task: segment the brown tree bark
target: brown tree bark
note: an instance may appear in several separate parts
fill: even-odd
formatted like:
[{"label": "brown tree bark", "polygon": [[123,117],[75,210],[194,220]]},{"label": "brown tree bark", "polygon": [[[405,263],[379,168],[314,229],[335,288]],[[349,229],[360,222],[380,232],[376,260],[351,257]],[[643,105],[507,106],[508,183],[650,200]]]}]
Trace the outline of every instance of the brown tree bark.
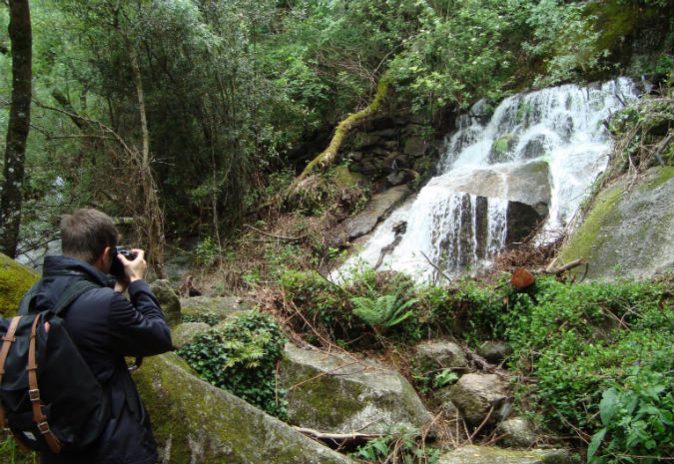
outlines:
[{"label": "brown tree bark", "polygon": [[29,131],[32,90],[32,37],[29,4],[28,0],[9,0],[10,15],[9,32],[12,56],[12,93],[4,162],[4,180],[0,197],[0,251],[13,258],[17,248],[21,215],[24,176],[26,143]]}]

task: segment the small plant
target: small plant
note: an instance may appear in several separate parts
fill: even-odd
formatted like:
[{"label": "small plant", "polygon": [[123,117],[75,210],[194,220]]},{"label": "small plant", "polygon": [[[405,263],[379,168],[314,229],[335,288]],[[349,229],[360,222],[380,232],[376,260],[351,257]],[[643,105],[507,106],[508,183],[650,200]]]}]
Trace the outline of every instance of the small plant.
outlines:
[{"label": "small plant", "polygon": [[674,427],[674,380],[668,375],[635,367],[624,385],[617,385],[604,391],[599,406],[602,428],[595,433],[588,448],[588,461],[592,464],[616,464],[624,462],[634,462],[634,456],[640,456],[639,462],[649,464],[659,462],[661,457],[670,457],[674,455],[674,444],[672,440],[672,431]]},{"label": "small plant", "polygon": [[416,298],[412,297],[410,290],[396,294],[388,294],[372,297],[367,296],[363,297],[354,297],[350,299],[354,306],[353,313],[376,330],[391,328],[403,322],[413,316],[414,312],[410,308],[417,302]]},{"label": "small plant", "polygon": [[354,456],[360,459],[375,463],[425,464],[435,464],[439,461],[440,450],[435,448],[427,448],[423,442],[418,437],[418,432],[405,431],[400,433],[394,433],[371,440],[357,450]]},{"label": "small plant", "polygon": [[460,378],[456,373],[449,369],[446,368],[441,370],[434,375],[433,382],[433,387],[437,389],[454,383]]},{"label": "small plant", "polygon": [[209,236],[204,239],[196,246],[195,253],[196,260],[198,264],[208,267],[214,265],[220,255],[220,248],[216,242],[212,237]]}]

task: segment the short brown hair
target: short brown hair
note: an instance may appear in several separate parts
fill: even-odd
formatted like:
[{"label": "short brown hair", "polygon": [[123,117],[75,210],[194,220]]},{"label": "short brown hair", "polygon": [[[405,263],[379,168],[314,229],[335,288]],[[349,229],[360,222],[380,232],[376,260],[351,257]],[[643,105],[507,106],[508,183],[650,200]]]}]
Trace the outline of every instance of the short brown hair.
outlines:
[{"label": "short brown hair", "polygon": [[74,213],[63,216],[60,223],[62,250],[63,255],[74,257],[91,264],[95,263],[107,246],[116,247],[119,235],[113,221],[109,216],[95,209],[78,209]]}]

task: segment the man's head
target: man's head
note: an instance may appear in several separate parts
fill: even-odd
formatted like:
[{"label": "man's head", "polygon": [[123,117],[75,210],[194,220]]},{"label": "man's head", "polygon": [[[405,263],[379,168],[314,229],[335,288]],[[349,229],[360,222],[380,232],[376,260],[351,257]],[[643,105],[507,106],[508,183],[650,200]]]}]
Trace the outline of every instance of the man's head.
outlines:
[{"label": "man's head", "polygon": [[60,222],[62,250],[63,255],[73,257],[98,267],[107,272],[109,268],[109,261],[111,261],[110,249],[114,249],[117,244],[119,235],[112,219],[107,215],[95,209],[78,209],[72,214],[63,216]]}]

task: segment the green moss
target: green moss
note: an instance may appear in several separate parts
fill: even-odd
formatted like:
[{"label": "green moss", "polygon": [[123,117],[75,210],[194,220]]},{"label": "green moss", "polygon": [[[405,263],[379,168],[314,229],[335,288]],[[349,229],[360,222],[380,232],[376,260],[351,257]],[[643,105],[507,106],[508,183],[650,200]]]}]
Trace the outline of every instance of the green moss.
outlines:
[{"label": "green moss", "polygon": [[39,275],[35,272],[0,253],[0,315],[7,317],[15,315],[18,306],[21,299],[28,289],[39,279]]},{"label": "green moss", "polygon": [[580,228],[574,235],[571,240],[565,247],[560,254],[561,259],[565,262],[569,262],[576,259],[589,257],[600,242],[599,234],[603,226],[615,220],[621,219],[613,217],[615,212],[615,208],[623,192],[621,187],[616,186],[607,191],[600,194],[590,212]]},{"label": "green moss", "polygon": [[655,189],[669,180],[674,177],[674,166],[668,166],[660,168],[658,177],[650,182],[647,186],[648,189]]},{"label": "green moss", "polygon": [[303,464],[347,464],[347,460],[294,431],[287,425],[267,415],[237,397],[201,381],[191,373],[190,369],[177,355],[170,353],[148,359],[134,376],[140,393],[152,420],[154,433],[159,446],[169,452],[162,461],[168,464],[180,464],[190,462],[205,464],[255,464],[263,462]]},{"label": "green moss", "polygon": [[350,171],[348,167],[343,165],[340,165],[335,167],[332,178],[338,188],[352,188],[357,186],[361,182],[366,178],[361,174]]}]

